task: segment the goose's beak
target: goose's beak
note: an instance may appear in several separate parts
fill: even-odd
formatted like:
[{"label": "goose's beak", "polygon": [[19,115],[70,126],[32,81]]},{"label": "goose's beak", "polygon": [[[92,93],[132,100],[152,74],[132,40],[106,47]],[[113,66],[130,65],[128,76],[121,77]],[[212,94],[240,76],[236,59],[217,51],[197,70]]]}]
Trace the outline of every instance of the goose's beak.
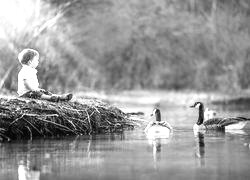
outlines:
[{"label": "goose's beak", "polygon": [[190,108],[194,108],[196,106],[193,105],[191,106],[190,107]]},{"label": "goose's beak", "polygon": [[150,114],[150,116],[153,116],[153,114]]}]

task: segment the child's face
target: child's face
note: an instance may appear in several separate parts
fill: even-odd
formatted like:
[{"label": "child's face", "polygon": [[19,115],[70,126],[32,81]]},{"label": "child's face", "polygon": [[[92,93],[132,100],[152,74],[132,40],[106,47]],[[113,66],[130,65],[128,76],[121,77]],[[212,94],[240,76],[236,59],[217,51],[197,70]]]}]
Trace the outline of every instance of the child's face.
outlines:
[{"label": "child's face", "polygon": [[38,66],[39,62],[39,56],[36,56],[31,60],[29,65],[34,68],[36,68]]}]

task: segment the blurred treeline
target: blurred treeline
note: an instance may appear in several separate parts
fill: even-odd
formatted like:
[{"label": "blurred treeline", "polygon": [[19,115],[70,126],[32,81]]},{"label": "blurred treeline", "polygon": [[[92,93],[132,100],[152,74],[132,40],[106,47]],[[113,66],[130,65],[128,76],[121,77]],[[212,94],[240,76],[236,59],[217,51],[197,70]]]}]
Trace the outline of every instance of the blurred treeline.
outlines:
[{"label": "blurred treeline", "polygon": [[[40,53],[39,78],[41,87],[49,90],[61,92],[71,90],[79,91],[89,89],[172,89],[176,90],[187,89],[206,90],[204,91],[216,90],[225,92],[246,89],[250,87],[250,0],[245,0],[70,0],[10,0],[6,2],[12,2],[11,7],[15,6],[19,10],[26,13],[26,17],[22,17],[23,22],[17,24],[15,16],[10,19],[6,16],[1,15],[0,43],[0,86],[6,89],[17,91],[17,73],[20,68],[17,58],[18,52],[25,47],[36,48]],[[22,16],[17,11],[16,16]]]}]

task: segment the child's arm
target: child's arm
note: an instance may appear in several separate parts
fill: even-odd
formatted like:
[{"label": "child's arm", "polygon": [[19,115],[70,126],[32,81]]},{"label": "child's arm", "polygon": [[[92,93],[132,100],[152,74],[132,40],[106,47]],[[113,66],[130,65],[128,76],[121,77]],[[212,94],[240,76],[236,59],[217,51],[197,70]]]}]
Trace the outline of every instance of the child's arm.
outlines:
[{"label": "child's arm", "polygon": [[39,88],[35,86],[33,86],[35,85],[31,83],[26,79],[24,79],[24,84],[26,88],[32,91],[36,91],[40,89]]}]

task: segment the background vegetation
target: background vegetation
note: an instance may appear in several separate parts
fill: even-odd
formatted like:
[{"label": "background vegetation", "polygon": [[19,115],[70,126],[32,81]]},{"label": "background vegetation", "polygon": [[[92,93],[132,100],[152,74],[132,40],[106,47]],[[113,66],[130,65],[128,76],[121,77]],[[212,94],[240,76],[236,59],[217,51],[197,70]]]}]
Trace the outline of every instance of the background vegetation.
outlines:
[{"label": "background vegetation", "polygon": [[116,0],[10,0],[0,3],[0,88],[16,91],[17,87],[17,74],[20,67],[16,58],[19,51],[25,47],[35,48],[40,52],[39,79],[42,87],[55,92],[62,92],[72,90],[79,91],[89,89],[100,89],[104,90],[117,89],[172,89],[176,90],[187,89],[203,90],[207,91],[214,90],[228,92],[250,88],[250,0],[244,0]]}]

